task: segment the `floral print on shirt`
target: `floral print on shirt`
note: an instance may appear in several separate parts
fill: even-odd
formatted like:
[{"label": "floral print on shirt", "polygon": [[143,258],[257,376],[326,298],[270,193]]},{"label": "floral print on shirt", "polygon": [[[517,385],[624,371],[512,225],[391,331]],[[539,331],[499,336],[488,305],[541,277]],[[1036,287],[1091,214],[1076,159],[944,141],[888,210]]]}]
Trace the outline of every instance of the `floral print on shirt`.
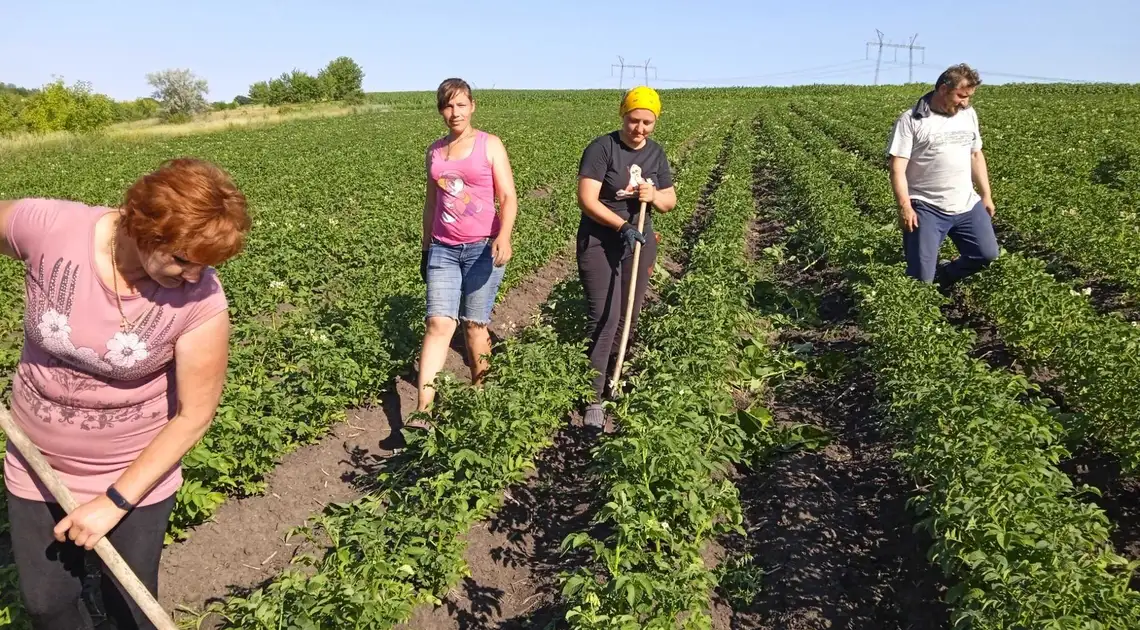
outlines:
[{"label": "floral print on shirt", "polygon": [[173,340],[170,335],[174,318],[160,329],[164,306],[156,305],[140,320],[131,332],[123,332],[116,327],[104,344],[106,350],[101,353],[92,348],[74,345],[70,323],[75,289],[79,274],[79,266],[62,258],[55,262],[49,275],[45,273],[45,261],[41,255],[34,272],[29,268],[28,297],[25,322],[26,340],[42,349],[53,358],[49,365],[51,378],[66,391],[68,400],[48,401],[30,387],[23,387],[23,398],[44,422],[54,419],[72,425],[78,417],[82,429],[97,429],[106,428],[116,423],[140,418],[141,405],[108,409],[92,409],[67,406],[76,402],[73,396],[113,381],[134,381],[154,374],[165,367],[173,357]]}]

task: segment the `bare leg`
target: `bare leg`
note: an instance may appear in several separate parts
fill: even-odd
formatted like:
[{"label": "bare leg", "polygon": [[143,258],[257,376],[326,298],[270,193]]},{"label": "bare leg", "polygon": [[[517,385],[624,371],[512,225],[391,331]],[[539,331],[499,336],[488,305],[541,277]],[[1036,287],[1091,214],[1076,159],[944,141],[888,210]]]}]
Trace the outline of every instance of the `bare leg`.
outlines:
[{"label": "bare leg", "polygon": [[472,368],[472,384],[477,386],[481,385],[489,366],[486,356],[491,354],[491,342],[487,325],[467,321],[464,325],[466,344],[470,364]]},{"label": "bare leg", "polygon": [[448,317],[428,317],[419,365],[418,386],[418,411],[426,411],[431,404],[434,398],[435,389],[432,383],[439,371],[443,367],[457,324],[455,320]]}]

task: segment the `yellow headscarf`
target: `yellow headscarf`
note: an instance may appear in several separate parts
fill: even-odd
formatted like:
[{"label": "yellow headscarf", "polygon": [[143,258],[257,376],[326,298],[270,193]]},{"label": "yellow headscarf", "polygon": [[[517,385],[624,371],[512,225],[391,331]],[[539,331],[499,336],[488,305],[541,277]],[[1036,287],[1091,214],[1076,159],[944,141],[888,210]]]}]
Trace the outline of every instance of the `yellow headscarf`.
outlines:
[{"label": "yellow headscarf", "polygon": [[630,111],[638,109],[645,109],[651,111],[655,117],[659,117],[661,112],[661,101],[657,92],[648,86],[639,86],[629,90],[624,97],[619,112],[623,118]]}]

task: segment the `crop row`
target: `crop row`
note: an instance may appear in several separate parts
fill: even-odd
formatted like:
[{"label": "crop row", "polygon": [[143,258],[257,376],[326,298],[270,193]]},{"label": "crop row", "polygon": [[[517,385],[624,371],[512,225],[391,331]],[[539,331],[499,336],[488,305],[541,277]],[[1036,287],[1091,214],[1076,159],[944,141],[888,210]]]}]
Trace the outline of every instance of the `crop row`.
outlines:
[{"label": "crop row", "polygon": [[[986,270],[963,285],[969,303],[996,326],[1001,337],[1029,364],[1044,367],[1054,374],[1053,383],[1065,392],[1065,402],[1070,411],[1066,427],[1075,441],[1088,436],[1120,459],[1127,471],[1140,467],[1140,379],[1140,329],[1116,317],[1098,314],[1084,295],[1047,274],[1043,262],[1008,252]],[[808,146],[811,153],[826,164],[835,178],[850,187],[857,201],[873,218],[888,224],[895,215],[893,198],[885,171],[842,149],[817,129],[792,115],[785,120],[799,141]]]},{"label": "crop row", "polygon": [[461,536],[472,524],[491,515],[502,502],[501,492],[509,485],[521,482],[539,450],[550,445],[554,434],[576,402],[590,391],[583,348],[559,342],[550,326],[527,327],[519,338],[506,340],[493,359],[485,387],[479,389],[444,376],[439,385],[434,431],[410,434],[405,460],[396,470],[378,475],[377,489],[350,504],[334,505],[317,518],[317,528],[303,530],[314,547],[328,552],[297,555],[290,566],[266,586],[245,597],[229,598],[218,610],[231,628],[388,628],[407,619],[417,604],[439,604],[442,594],[461,579],[466,570]]},{"label": "crop row", "polygon": [[603,441],[594,453],[594,467],[600,472],[605,504],[592,521],[609,534],[599,540],[586,531],[572,534],[563,543],[564,549],[588,548],[592,559],[585,567],[564,577],[563,593],[568,609],[566,617],[572,628],[620,629],[673,628],[680,618],[685,628],[708,628],[708,601],[717,580],[702,559],[702,548],[717,535],[740,529],[741,515],[737,490],[725,473],[729,466],[741,458],[744,436],[735,419],[729,374],[739,347],[739,333],[747,321],[748,297],[739,287],[748,282],[744,248],[745,226],[754,213],[750,189],[753,136],[743,122],[737,122],[723,180],[712,196],[711,217],[693,248],[684,277],[664,290],[661,300],[639,322],[638,353],[632,363],[629,390],[615,405],[614,417],[622,432]]},{"label": "crop row", "polygon": [[663,238],[659,246],[659,260],[667,256],[675,259],[683,245],[681,236],[698,206],[704,188],[700,185],[717,166],[726,148],[725,140],[731,136],[732,121],[727,118],[733,111],[726,108],[720,117],[709,124],[701,135],[692,141],[696,143],[687,153],[685,161],[674,169],[674,181],[680,183],[683,179],[685,184],[676,186],[677,202],[675,210],[666,214],[655,213],[653,218],[654,228]]},{"label": "crop row", "polygon": [[[1056,255],[1077,268],[1086,281],[1105,280],[1125,286],[1134,298],[1140,298],[1140,224],[1135,206],[1126,203],[1115,191],[1088,181],[1081,183],[1061,172],[1033,168],[1033,155],[1014,154],[1007,150],[1003,153],[989,152],[988,163],[993,191],[998,208],[997,222],[1012,227],[1014,235],[1032,248]],[[870,159],[883,160],[890,127],[870,128],[873,117],[863,117],[840,111],[825,112],[797,106],[798,111],[832,135],[842,143]],[[988,141],[983,125],[983,141]]]},{"label": "crop row", "polygon": [[1006,176],[1006,166],[1016,168],[1008,176],[1035,180],[1046,177],[1067,188],[1097,187],[1111,209],[1135,208],[1140,194],[1140,134],[1134,123],[1140,114],[1136,94],[1108,97],[1104,95],[1070,99],[1061,104],[1062,115],[1027,121],[1023,115],[1026,108],[1044,107],[1046,99],[984,99],[985,134],[991,146],[1008,160],[999,160],[994,173],[999,177]]},{"label": "crop row", "polygon": [[1082,497],[1056,465],[1066,453],[1058,441],[1062,433],[1058,419],[1039,403],[1021,404],[1031,391],[1027,380],[1004,371],[994,371],[969,355],[973,336],[948,324],[938,307],[946,300],[932,287],[904,277],[897,255],[883,257],[887,247],[897,246],[897,234],[873,226],[857,209],[851,194],[831,178],[829,165],[804,149],[771,112],[762,125],[763,144],[771,147],[769,167],[781,174],[786,218],[803,224],[807,235],[829,234],[828,260],[846,269],[854,283],[861,323],[873,338],[868,360],[877,375],[877,394],[888,412],[887,419],[901,443],[898,455],[904,467],[925,490],[911,502],[934,543],[929,555],[956,583],[946,596],[953,609],[954,628],[989,629],[1023,627],[1073,628],[1132,627],[1140,620],[1139,595],[1127,588],[1133,567],[1112,551],[1105,514]]},{"label": "crop row", "polygon": [[1074,441],[1086,438],[1117,457],[1125,470],[1135,473],[1140,467],[1140,328],[1116,318],[1102,315],[1093,308],[1085,295],[1055,280],[1040,261],[1008,254],[995,262],[988,271],[963,287],[968,302],[996,326],[1003,340],[1029,365],[1045,367],[1054,374],[1051,384],[1063,391],[1065,407],[1071,412],[1066,423]]}]

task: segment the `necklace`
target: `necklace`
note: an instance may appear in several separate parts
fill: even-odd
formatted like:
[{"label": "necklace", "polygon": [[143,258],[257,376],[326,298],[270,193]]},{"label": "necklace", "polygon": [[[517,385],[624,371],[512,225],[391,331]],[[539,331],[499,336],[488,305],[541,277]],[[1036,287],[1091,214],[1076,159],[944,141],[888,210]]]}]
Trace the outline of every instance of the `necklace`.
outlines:
[{"label": "necklace", "polygon": [[120,317],[120,328],[124,333],[128,332],[136,326],[141,319],[149,314],[153,308],[153,305],[141,314],[132,322],[127,319],[123,308],[117,280],[118,276],[118,271],[116,255],[117,245],[118,224],[116,223],[113,229],[111,244],[112,276],[114,293]]},{"label": "necklace", "polygon": [[470,127],[461,134],[461,135],[451,142],[447,144],[445,160],[451,161],[451,153],[452,147],[461,142],[471,135],[474,135],[470,132],[472,128]]}]

